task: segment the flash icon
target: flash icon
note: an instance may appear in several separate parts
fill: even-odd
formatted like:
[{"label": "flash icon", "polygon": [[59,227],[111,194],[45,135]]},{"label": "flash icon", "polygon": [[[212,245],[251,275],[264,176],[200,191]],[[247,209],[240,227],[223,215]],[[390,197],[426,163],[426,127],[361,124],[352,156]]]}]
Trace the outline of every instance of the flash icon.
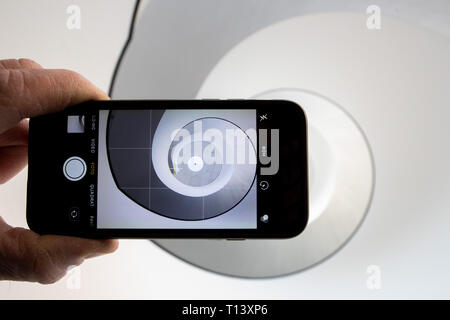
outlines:
[{"label": "flash icon", "polygon": [[266,114],[260,115],[260,121],[267,120],[268,118],[267,112]]}]

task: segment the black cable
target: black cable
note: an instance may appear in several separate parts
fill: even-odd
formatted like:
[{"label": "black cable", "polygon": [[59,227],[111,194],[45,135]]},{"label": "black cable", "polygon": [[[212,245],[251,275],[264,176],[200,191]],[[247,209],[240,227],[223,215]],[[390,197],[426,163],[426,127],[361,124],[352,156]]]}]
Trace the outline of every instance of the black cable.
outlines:
[{"label": "black cable", "polygon": [[135,21],[136,23],[137,14],[140,3],[141,0],[136,0],[135,6],[133,12],[131,23],[129,30],[128,36],[123,48],[120,54],[117,62],[115,66],[114,70],[110,84],[109,91],[109,96],[112,97],[113,90],[117,74],[123,58],[128,47],[130,42],[131,42],[134,31]]}]

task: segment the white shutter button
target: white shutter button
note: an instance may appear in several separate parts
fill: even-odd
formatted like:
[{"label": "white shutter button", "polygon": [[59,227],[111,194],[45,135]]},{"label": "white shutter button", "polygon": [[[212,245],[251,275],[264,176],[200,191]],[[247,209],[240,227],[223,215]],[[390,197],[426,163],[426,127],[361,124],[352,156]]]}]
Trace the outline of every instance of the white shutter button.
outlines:
[{"label": "white shutter button", "polygon": [[63,169],[64,176],[69,180],[72,181],[76,181],[80,180],[85,176],[87,169],[85,161],[79,157],[74,156],[69,158],[64,162]]}]

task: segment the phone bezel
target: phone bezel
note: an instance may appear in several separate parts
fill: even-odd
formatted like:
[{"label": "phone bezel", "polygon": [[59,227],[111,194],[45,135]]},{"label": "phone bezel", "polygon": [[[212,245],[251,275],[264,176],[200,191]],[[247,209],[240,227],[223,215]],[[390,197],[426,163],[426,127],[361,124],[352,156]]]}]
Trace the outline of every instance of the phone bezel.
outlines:
[{"label": "phone bezel", "polygon": [[[284,100],[107,100],[103,101],[89,101],[79,105],[70,107],[59,113],[37,117],[30,120],[27,206],[27,223],[33,231],[43,234],[56,234],[78,236],[93,238],[152,238],[156,239],[171,238],[204,238],[245,239],[258,238],[262,239],[275,238],[289,238],[300,234],[307,225],[309,208],[308,193],[307,120],[305,114],[299,105],[293,102]],[[59,188],[54,188],[55,182],[59,179],[47,173],[54,171],[52,166],[48,163],[49,159],[57,158],[58,152],[64,145],[64,135],[58,131],[68,115],[89,112],[94,113],[100,110],[115,110],[131,109],[257,109],[257,116],[262,112],[270,113],[274,119],[283,114],[281,123],[297,134],[290,138],[299,148],[297,163],[300,177],[295,183],[295,191],[299,191],[298,198],[293,200],[299,212],[293,212],[292,205],[288,206],[285,202],[278,203],[276,209],[271,202],[273,212],[277,212],[277,225],[269,223],[265,224],[259,219],[263,212],[263,198],[259,187],[257,198],[257,214],[258,220],[256,229],[99,229],[62,222],[58,214],[62,214],[58,208],[69,207],[59,200],[58,193],[63,191]],[[284,180],[291,178],[291,173],[280,169],[279,179]],[[278,186],[279,199],[289,191]],[[285,139],[280,139],[280,149],[289,144]],[[257,121],[259,129],[270,126]],[[259,183],[260,174],[256,175],[254,183]],[[51,201],[49,197],[49,190],[53,190]],[[260,165],[258,160],[257,173],[259,173]],[[270,192],[276,193],[273,187]],[[55,127],[58,132],[55,136]]]}]

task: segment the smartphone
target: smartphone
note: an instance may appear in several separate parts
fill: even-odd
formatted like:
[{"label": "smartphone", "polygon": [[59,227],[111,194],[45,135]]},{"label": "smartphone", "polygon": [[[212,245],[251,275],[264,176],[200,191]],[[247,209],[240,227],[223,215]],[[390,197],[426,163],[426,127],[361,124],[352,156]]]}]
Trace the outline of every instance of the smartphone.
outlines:
[{"label": "smartphone", "polygon": [[91,101],[68,108],[61,112],[37,117],[30,119],[27,200],[27,221],[31,230],[41,234],[54,234],[96,238],[186,238],[261,239],[294,237],[303,231],[308,221],[307,121],[303,110],[296,103],[280,100],[111,100],[107,101]]}]

